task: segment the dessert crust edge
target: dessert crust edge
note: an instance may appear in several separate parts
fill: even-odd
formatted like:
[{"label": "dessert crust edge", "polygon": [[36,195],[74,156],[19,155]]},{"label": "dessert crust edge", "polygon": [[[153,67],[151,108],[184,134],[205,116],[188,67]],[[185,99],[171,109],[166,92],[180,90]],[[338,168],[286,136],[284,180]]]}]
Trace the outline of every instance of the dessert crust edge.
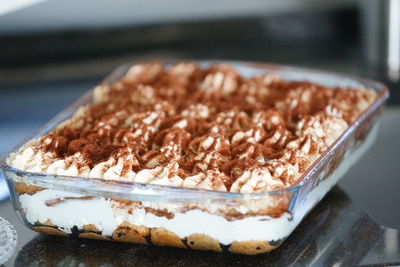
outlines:
[{"label": "dessert crust edge", "polygon": [[30,228],[37,232],[50,235],[65,236],[76,236],[80,238],[85,238],[110,241],[143,244],[152,244],[158,246],[166,246],[197,250],[221,252],[228,251],[232,253],[251,255],[266,253],[278,247],[273,245],[272,245],[267,241],[262,241],[254,240],[238,242],[236,241],[227,246],[220,244],[216,239],[204,234],[192,234],[183,239],[177,236],[176,234],[161,227],[155,228],[150,228],[134,225],[124,222],[112,233],[112,236],[105,236],[92,225],[85,225],[77,233],[67,234],[61,230],[56,225],[45,223],[47,224],[38,223]]}]

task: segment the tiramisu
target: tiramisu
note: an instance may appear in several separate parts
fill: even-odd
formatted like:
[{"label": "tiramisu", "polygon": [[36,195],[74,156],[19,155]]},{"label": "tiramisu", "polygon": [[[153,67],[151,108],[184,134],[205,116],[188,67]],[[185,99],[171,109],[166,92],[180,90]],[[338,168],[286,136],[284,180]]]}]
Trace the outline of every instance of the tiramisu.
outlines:
[{"label": "tiramisu", "polygon": [[[132,65],[123,77],[110,84],[101,84],[93,90],[93,104],[81,107],[74,115],[40,138],[32,140],[7,158],[7,165],[23,171],[60,176],[82,177],[118,181],[135,184],[148,184],[244,194],[242,198],[233,198],[229,201],[201,200],[167,202],[126,200],[86,195],[31,185],[21,178],[14,177],[19,202],[27,220],[35,230],[61,235],[76,234],[83,237],[220,251],[225,248],[236,253],[255,254],[270,251],[296,227],[304,214],[293,215],[290,211],[291,193],[281,191],[297,184],[300,178],[310,167],[377,98],[373,90],[362,88],[331,88],[308,81],[287,81],[273,74],[245,77],[228,64],[216,64],[203,69],[191,62],[184,62],[171,66],[164,66],[156,61]],[[348,160],[342,170],[332,169],[331,177],[314,186],[326,189],[314,190],[302,204],[304,212],[324,195],[350,165]],[[277,191],[281,194],[262,194],[256,198],[254,194]],[[347,152],[343,152],[338,162],[345,158]]]}]

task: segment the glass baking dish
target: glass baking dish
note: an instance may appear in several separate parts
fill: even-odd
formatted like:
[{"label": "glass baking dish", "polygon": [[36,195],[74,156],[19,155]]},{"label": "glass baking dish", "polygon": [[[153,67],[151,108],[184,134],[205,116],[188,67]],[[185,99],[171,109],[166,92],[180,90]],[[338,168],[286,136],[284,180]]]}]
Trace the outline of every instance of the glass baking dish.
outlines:
[{"label": "glass baking dish", "polygon": [[[176,247],[201,250],[226,251],[251,255],[268,252],[280,245],[299,224],[307,213],[312,209],[374,142],[378,129],[378,119],[388,95],[388,89],[380,83],[339,74],[293,67],[245,62],[226,62],[234,66],[239,73],[246,77],[269,73],[274,73],[286,80],[312,81],[326,86],[345,88],[371,88],[377,92],[377,98],[339,138],[312,164],[295,185],[285,189],[267,192],[246,194],[182,188],[176,187],[44,174],[25,172],[8,166],[5,159],[8,155],[1,159],[1,168],[10,190],[13,205],[27,227],[38,232],[57,235]],[[81,107],[94,102],[93,90],[91,90],[45,125],[29,139],[37,138],[46,133],[71,116]],[[131,65],[120,66],[101,83],[109,84],[123,77]],[[203,67],[216,63],[216,61],[201,61],[197,64]],[[19,144],[9,153],[14,152],[25,144]]]}]

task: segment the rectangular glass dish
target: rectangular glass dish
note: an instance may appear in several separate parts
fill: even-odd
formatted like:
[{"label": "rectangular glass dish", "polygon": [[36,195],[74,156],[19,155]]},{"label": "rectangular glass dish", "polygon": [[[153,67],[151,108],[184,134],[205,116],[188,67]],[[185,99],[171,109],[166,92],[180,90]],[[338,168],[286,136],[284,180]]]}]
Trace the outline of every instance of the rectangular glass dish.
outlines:
[{"label": "rectangular glass dish", "polygon": [[[378,119],[389,91],[380,83],[339,74],[284,66],[242,62],[228,62],[244,77],[273,73],[288,81],[312,81],[329,87],[350,88],[371,88],[378,94],[375,100],[321,156],[308,168],[295,185],[284,189],[266,192],[246,194],[127,182],[80,177],[73,177],[26,172],[10,167],[6,162],[7,154],[1,161],[1,169],[10,189],[13,205],[27,227],[33,230],[48,234],[156,245],[202,250],[225,251],[250,255],[268,252],[277,247],[288,237],[299,224],[307,213],[312,209],[374,142],[378,129]],[[70,117],[81,107],[93,103],[94,95],[91,90],[45,125],[29,139],[35,139],[45,134]],[[105,79],[102,84],[110,84],[124,76],[131,65],[125,65],[118,68]],[[197,62],[202,68],[211,65],[214,61]],[[17,151],[25,144],[20,144],[9,153]]]}]

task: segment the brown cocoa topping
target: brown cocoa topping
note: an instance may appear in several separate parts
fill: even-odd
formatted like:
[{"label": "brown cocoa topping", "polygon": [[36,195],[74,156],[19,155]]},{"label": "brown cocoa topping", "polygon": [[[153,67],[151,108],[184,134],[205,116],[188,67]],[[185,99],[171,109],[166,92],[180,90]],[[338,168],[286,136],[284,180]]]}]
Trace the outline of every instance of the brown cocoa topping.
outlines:
[{"label": "brown cocoa topping", "polygon": [[[51,140],[42,144],[45,150],[54,153],[59,160],[80,153],[78,166],[94,166],[111,158],[128,160],[130,164],[125,164],[122,174],[168,165],[172,163],[179,163],[179,169],[173,172],[182,178],[213,170],[223,174],[221,178],[228,191],[233,182],[246,171],[252,168],[266,169],[285,182],[295,182],[294,174],[286,170],[276,172],[277,167],[289,163],[298,167],[297,172],[303,172],[311,164],[306,155],[315,155],[327,148],[319,144],[323,141],[324,136],[316,136],[316,141],[312,141],[309,150],[304,139],[311,122],[319,125],[332,118],[337,118],[348,124],[352,123],[363,110],[361,106],[372,102],[376,96],[371,90],[330,88],[307,81],[284,81],[271,74],[248,78],[242,77],[232,66],[225,64],[217,64],[205,69],[189,62],[182,62],[168,68],[155,61],[133,65],[124,77],[110,85],[102,85],[97,88],[96,102],[58,128],[50,132],[43,140]],[[296,149],[287,147],[290,142],[300,140]],[[296,126],[304,120],[303,128]]]}]

